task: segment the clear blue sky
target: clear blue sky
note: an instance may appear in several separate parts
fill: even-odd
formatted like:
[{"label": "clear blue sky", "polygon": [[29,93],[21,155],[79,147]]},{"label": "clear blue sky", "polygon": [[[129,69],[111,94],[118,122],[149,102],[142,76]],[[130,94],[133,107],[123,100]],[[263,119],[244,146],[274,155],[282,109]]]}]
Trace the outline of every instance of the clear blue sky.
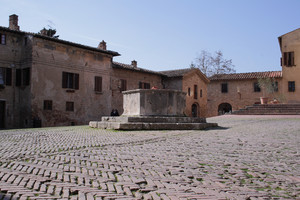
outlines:
[{"label": "clear blue sky", "polygon": [[135,59],[140,67],[158,71],[163,70],[169,70],[189,67],[190,64],[202,50],[213,52],[221,49],[226,59],[232,59],[234,65],[237,72],[248,72],[281,70],[280,63],[280,52],[277,38],[282,35],[300,27],[300,0],[173,0],[87,0],[83,1],[75,0],[1,0],[0,15],[0,26],[8,26],[9,15],[16,13],[19,17],[19,25],[21,30],[36,33],[44,27],[51,26],[56,29],[60,39],[66,40],[90,46],[97,47],[100,41],[106,40],[108,49],[119,52],[121,56],[113,58],[116,61],[128,64]]}]

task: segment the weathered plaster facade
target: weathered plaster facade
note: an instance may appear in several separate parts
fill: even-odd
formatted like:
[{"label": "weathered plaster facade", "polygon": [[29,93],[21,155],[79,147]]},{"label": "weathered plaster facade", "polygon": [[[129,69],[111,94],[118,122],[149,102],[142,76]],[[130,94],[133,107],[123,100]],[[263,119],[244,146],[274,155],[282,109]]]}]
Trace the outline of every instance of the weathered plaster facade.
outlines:
[{"label": "weathered plaster facade", "polygon": [[[210,83],[208,86],[208,102],[207,100],[208,116],[210,117],[219,115],[228,112],[226,106],[226,105],[230,105],[232,111],[238,110],[254,104],[260,104],[260,97],[267,96],[271,99],[278,96],[282,87],[281,82],[281,72],[262,72],[264,73],[256,72],[252,73],[230,74],[225,76],[213,77],[210,78]],[[258,78],[263,78],[268,77],[274,78],[278,83],[278,92],[271,94],[264,94],[263,96],[263,91],[254,91],[254,84],[258,82]],[[222,91],[222,84],[227,85],[227,92]],[[225,105],[225,110],[223,109]]]},{"label": "weathered plaster facade", "polygon": [[191,117],[207,117],[207,86],[209,81],[205,75],[201,73],[200,69],[182,69],[180,70],[163,71],[162,73],[167,76],[163,79],[163,83],[165,88],[178,90],[186,92],[186,102],[185,115]]},{"label": "weathered plaster facade", "polygon": [[[283,35],[278,38],[281,52],[282,54],[282,58],[281,60],[283,77],[282,82],[282,87],[281,91],[284,95],[288,103],[300,103],[300,48],[300,29],[297,29],[293,31]],[[294,82],[294,86],[295,90],[290,92],[289,87],[289,82]]]}]

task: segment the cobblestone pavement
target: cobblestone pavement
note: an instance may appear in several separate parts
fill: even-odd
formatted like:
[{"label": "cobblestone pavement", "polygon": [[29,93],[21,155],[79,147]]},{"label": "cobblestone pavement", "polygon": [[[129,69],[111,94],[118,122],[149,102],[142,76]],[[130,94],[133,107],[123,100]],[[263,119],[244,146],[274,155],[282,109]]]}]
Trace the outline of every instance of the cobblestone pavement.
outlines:
[{"label": "cobblestone pavement", "polygon": [[220,127],[204,131],[131,131],[127,132],[93,129],[86,126],[15,130],[0,130],[0,200],[17,199],[108,199],[151,199],[155,200],[202,199],[300,199],[300,156],[299,152],[300,132],[300,117],[281,117],[223,116],[208,119],[208,122],[218,122]]}]

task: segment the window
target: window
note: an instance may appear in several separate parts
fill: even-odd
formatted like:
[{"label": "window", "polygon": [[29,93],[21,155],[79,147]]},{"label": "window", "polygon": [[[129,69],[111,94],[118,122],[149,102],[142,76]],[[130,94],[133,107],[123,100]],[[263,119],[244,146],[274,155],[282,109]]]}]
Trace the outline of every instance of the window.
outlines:
[{"label": "window", "polygon": [[127,89],[127,81],[123,79],[119,80],[121,81],[120,92],[128,90]]},{"label": "window", "polygon": [[197,99],[198,97],[197,92],[198,88],[197,90],[197,85],[194,85],[194,99]]},{"label": "window", "polygon": [[30,68],[26,68],[22,69],[16,69],[16,83],[15,81],[16,86],[26,86],[30,85]]},{"label": "window", "polygon": [[10,68],[0,68],[0,85],[4,85],[11,86],[12,84],[12,69]]},{"label": "window", "polygon": [[295,92],[295,81],[289,81],[288,84],[288,91],[291,92]]},{"label": "window", "polygon": [[62,88],[74,89],[78,90],[79,88],[79,74],[66,72],[63,72],[62,75]]},{"label": "window", "polygon": [[44,100],[44,110],[52,110],[52,100]]},{"label": "window", "polygon": [[6,43],[6,35],[5,34],[1,34],[0,32],[0,44],[5,45]]},{"label": "window", "polygon": [[74,102],[66,102],[66,111],[74,111]]},{"label": "window", "polygon": [[203,95],[202,94],[202,88],[200,91],[200,97],[201,99]]},{"label": "window", "polygon": [[283,65],[289,67],[294,66],[294,52],[284,52],[283,59]]},{"label": "window", "polygon": [[222,83],[221,86],[221,92],[224,93],[228,93],[228,84],[226,83]]},{"label": "window", "polygon": [[23,86],[28,86],[30,83],[30,68],[24,68],[26,69],[22,69],[22,80]]},{"label": "window", "polygon": [[278,92],[278,82],[276,81],[274,82],[272,82],[272,87],[274,88],[274,92]]},{"label": "window", "polygon": [[95,77],[95,86],[94,90],[97,92],[102,92],[102,77],[96,76]]},{"label": "window", "polygon": [[258,83],[256,81],[254,84],[254,92],[260,92],[261,90],[261,88],[260,88]]},{"label": "window", "polygon": [[139,89],[150,89],[150,83],[140,82],[139,83]]},{"label": "window", "polygon": [[191,89],[189,87],[188,90],[188,96],[190,96]]}]

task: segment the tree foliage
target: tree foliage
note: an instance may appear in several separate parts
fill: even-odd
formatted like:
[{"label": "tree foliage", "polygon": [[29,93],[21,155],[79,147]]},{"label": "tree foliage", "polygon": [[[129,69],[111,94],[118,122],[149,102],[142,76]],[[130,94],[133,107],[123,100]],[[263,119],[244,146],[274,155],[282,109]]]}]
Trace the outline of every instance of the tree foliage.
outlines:
[{"label": "tree foliage", "polygon": [[207,51],[203,50],[202,50],[198,57],[195,60],[191,65],[192,68],[199,68],[201,72],[205,74],[208,78],[216,74],[222,74],[235,73],[234,64],[233,66],[232,61],[231,59],[227,60],[228,59],[223,58],[223,54],[221,50],[217,51],[213,54]]}]

